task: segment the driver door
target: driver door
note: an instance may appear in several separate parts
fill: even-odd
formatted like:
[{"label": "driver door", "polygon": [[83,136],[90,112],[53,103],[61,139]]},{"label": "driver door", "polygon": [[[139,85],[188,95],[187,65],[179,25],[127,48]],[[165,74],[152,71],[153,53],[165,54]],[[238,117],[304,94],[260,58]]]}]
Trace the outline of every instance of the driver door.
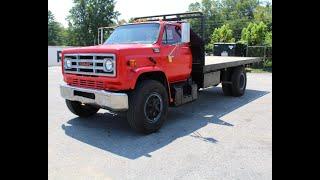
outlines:
[{"label": "driver door", "polygon": [[[192,57],[191,52],[187,43],[181,43],[181,31],[180,27],[175,25],[167,24],[165,26],[162,38],[162,46],[161,48],[163,65],[165,70],[168,77],[169,82],[174,82],[183,81],[187,79],[190,75],[192,66]],[[168,58],[168,56],[170,56],[173,58]]]}]

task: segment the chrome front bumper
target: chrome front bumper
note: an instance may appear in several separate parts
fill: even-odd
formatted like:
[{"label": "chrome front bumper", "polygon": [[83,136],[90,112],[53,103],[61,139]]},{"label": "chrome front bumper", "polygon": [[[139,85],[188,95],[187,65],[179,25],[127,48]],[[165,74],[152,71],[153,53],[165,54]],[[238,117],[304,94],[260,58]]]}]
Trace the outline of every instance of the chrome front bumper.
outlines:
[{"label": "chrome front bumper", "polygon": [[128,98],[127,94],[123,93],[118,93],[110,92],[102,90],[96,90],[92,89],[82,88],[71,86],[65,84],[61,84],[63,85],[60,85],[60,92],[62,97],[69,100],[73,101],[77,101],[81,102],[85,104],[90,104],[97,105],[105,109],[109,109],[115,111],[124,111],[128,109]]}]

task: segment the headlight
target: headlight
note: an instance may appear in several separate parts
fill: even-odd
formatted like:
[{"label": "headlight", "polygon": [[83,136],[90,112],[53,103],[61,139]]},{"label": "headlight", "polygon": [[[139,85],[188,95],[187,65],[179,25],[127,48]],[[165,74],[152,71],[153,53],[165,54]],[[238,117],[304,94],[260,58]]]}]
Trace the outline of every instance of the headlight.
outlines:
[{"label": "headlight", "polygon": [[69,69],[71,68],[72,64],[71,60],[70,59],[66,59],[65,62],[65,67]]},{"label": "headlight", "polygon": [[113,71],[114,67],[114,64],[112,60],[108,59],[107,58],[104,64],[104,68],[106,72],[110,72]]}]

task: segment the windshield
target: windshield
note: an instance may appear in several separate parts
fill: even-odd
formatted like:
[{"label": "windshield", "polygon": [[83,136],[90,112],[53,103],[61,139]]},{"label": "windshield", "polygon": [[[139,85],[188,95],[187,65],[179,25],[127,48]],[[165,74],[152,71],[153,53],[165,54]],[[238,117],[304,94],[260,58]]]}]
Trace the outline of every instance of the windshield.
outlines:
[{"label": "windshield", "polygon": [[104,44],[132,44],[136,43],[145,44],[152,44],[156,42],[159,32],[160,28],[158,27],[161,26],[157,23],[150,23],[148,24],[135,24],[120,26],[114,30],[114,31],[106,41]]}]

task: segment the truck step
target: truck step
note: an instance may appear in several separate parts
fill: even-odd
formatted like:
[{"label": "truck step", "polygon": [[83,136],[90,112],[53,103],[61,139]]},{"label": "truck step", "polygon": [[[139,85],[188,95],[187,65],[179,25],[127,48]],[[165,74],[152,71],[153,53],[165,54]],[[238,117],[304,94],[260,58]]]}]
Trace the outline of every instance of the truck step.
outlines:
[{"label": "truck step", "polygon": [[196,100],[198,97],[198,91],[197,84],[193,83],[191,84],[175,85],[173,86],[174,96],[174,106],[179,106],[186,103]]}]

